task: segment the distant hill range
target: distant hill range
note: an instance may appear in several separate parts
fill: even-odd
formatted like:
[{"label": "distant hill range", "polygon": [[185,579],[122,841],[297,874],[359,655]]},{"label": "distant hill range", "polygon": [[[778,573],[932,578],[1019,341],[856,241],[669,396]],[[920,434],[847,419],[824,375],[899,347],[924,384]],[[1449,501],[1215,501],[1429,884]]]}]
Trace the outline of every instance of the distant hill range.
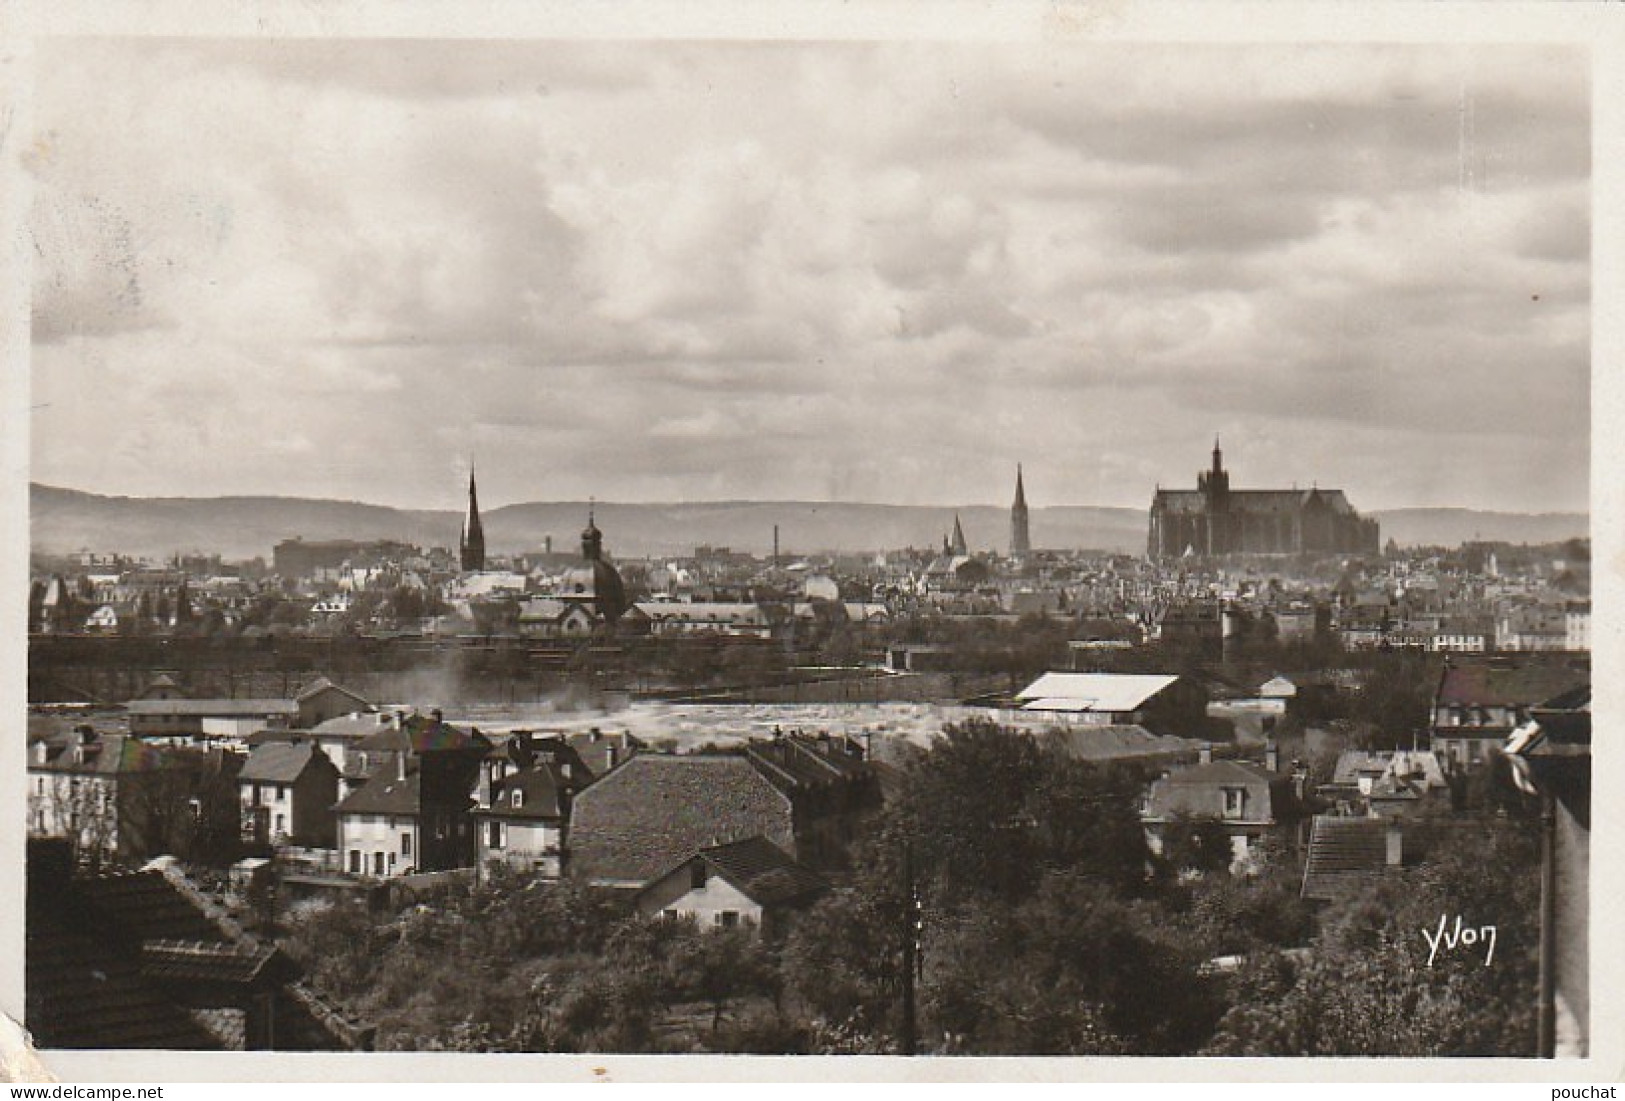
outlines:
[{"label": "distant hill range", "polygon": [[[357,502],[285,497],[148,498],[111,497],[35,484],[31,486],[31,545],[36,552],[61,554],[85,549],[153,557],[192,552],[217,553],[232,561],[265,556],[283,539],[393,539],[423,546],[455,546],[461,519],[460,511],[403,510]],[[845,503],[736,501],[665,504],[596,504],[596,516],[610,554],[627,557],[688,554],[700,544],[766,555],[773,549],[773,527],[778,524],[782,554],[939,546],[958,514],[972,551],[1007,549],[1009,511],[991,506],[943,507]],[[1417,508],[1376,512],[1384,543],[1391,536],[1401,545],[1455,545],[1474,539],[1543,544],[1589,535],[1589,517],[1582,513],[1527,514],[1444,508]],[[1038,548],[1084,548],[1140,554],[1145,548],[1148,518],[1145,509],[1059,505],[1030,510],[1031,541]],[[539,502],[504,506],[482,512],[488,547],[497,554],[540,551],[551,536],[554,551],[575,550],[587,513],[587,502]]]}]

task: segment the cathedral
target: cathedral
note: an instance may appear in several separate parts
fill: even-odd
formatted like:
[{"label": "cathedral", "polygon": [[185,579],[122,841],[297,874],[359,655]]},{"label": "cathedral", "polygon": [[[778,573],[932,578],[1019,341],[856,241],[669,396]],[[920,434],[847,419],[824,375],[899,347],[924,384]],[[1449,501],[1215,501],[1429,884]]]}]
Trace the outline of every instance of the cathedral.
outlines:
[{"label": "cathedral", "polygon": [[1341,490],[1231,490],[1217,439],[1210,469],[1199,474],[1196,490],[1157,490],[1151,507],[1148,552],[1151,558],[1245,554],[1284,555],[1344,554],[1377,554],[1379,547],[1378,523],[1360,516]]}]

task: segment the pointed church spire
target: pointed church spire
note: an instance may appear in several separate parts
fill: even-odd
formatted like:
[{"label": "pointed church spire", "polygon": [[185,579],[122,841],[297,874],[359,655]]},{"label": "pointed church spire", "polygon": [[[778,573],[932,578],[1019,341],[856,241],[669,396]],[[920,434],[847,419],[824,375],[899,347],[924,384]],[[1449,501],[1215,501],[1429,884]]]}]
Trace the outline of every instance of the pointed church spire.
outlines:
[{"label": "pointed church spire", "polygon": [[1024,556],[1030,552],[1029,520],[1028,508],[1025,497],[1022,466],[1018,462],[1017,482],[1014,502],[1011,511],[1011,537],[1010,552],[1013,557]]},{"label": "pointed church spire", "polygon": [[958,514],[956,512],[952,540],[952,554],[963,556],[968,554],[968,547]]},{"label": "pointed church spire", "polygon": [[459,542],[459,555],[461,568],[465,572],[477,572],[484,569],[485,557],[485,544],[478,506],[474,469],[471,461],[467,509]]}]

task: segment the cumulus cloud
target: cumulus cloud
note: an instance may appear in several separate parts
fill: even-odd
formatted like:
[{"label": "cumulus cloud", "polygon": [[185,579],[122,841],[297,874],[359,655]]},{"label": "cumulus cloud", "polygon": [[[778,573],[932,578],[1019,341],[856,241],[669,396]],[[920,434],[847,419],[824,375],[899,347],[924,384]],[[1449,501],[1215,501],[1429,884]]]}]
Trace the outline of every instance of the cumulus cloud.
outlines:
[{"label": "cumulus cloud", "polygon": [[1143,505],[1155,485],[1188,482],[1215,431],[1224,433],[1239,485],[1282,479],[1342,484],[1360,506],[1586,507],[1590,292],[1590,94],[1583,54],[1543,47],[977,46],[835,43],[76,40],[42,47],[33,174],[35,478],[115,493],[297,492],[429,507],[455,503],[462,470],[478,461],[484,500],[838,496],[917,503],[1006,500],[1018,459],[1039,502]]}]

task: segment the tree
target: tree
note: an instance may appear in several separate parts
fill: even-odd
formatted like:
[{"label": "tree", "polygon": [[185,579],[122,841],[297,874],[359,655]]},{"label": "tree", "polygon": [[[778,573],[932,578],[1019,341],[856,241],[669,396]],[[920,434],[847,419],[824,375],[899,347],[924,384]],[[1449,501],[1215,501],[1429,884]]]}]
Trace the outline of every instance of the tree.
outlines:
[{"label": "tree", "polygon": [[912,839],[921,872],[951,892],[990,893],[1012,901],[1029,894],[1046,870],[1066,870],[1101,876],[1122,890],[1135,891],[1143,884],[1149,856],[1137,808],[1144,777],[1135,769],[1101,767],[1069,758],[1057,749],[1042,746],[1032,735],[980,720],[945,726],[943,736],[909,768],[894,812],[900,832]]},{"label": "tree", "polygon": [[[1300,1055],[1475,1056],[1533,1054],[1536,963],[1538,940],[1538,857],[1534,835],[1514,821],[1491,819],[1456,819],[1434,827],[1442,833],[1425,863],[1395,879],[1382,882],[1336,912],[1302,960],[1289,964],[1268,955],[1250,960],[1242,985],[1246,995],[1235,1001],[1206,1050],[1219,1055]],[[1483,946],[1433,955],[1424,932],[1460,913],[1473,928],[1495,925],[1498,939],[1493,964],[1487,964]]]},{"label": "tree", "polygon": [[716,1034],[729,1007],[739,999],[755,995],[778,998],[779,980],[774,960],[761,943],[754,929],[739,928],[731,929],[701,930],[683,922],[668,954],[672,985],[679,993],[705,1001],[712,1010],[711,1031]]},{"label": "tree", "polygon": [[1050,873],[1031,897],[1013,906],[998,900],[976,900],[937,917],[926,950],[926,1009],[935,1034],[947,1034],[954,1049],[991,1054],[1173,1054],[1191,1051],[1208,1037],[1222,1007],[1214,990],[1197,975],[1198,956],[1158,932],[1155,913],[1121,898],[1100,878],[1072,873]]},{"label": "tree", "polygon": [[1221,820],[1212,816],[1197,816],[1179,813],[1163,827],[1162,857],[1165,865],[1175,872],[1208,875],[1228,873],[1233,857],[1233,849],[1228,831]]},{"label": "tree", "polygon": [[902,987],[902,940],[905,916],[900,869],[894,860],[885,860],[883,869],[866,860],[857,862],[859,883],[851,887],[839,888],[815,904],[791,930],[780,956],[787,986],[798,1001],[813,1011],[826,1037],[846,1050],[880,1050],[897,1032],[896,1014]]}]

